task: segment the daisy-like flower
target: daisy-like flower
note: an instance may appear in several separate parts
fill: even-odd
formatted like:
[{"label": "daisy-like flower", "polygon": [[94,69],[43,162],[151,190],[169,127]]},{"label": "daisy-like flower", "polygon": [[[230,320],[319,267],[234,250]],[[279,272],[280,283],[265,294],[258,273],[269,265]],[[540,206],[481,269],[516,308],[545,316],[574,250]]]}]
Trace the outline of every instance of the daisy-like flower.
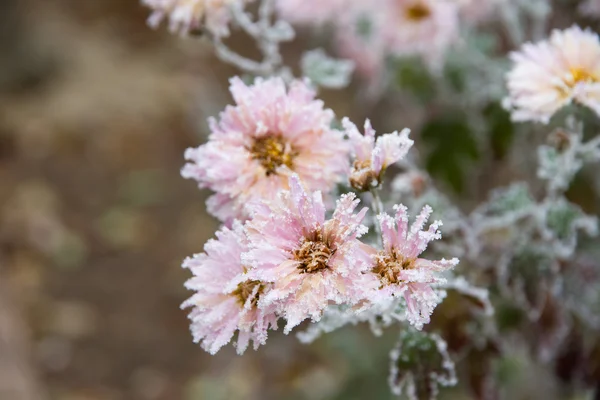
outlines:
[{"label": "daisy-like flower", "polygon": [[433,67],[437,67],[442,60],[446,50],[458,37],[459,5],[452,1],[446,0],[385,0],[385,12],[382,22],[382,34],[392,54],[402,56],[420,55]]},{"label": "daisy-like flower", "polygon": [[192,32],[205,27],[213,34],[217,36],[229,36],[228,24],[231,16],[230,8],[236,3],[242,4],[252,0],[142,0],[142,4],[154,10],[148,20],[148,24],[155,29],[167,16],[169,20],[169,28],[172,33],[177,33],[184,36]]},{"label": "daisy-like flower", "polygon": [[258,280],[246,279],[246,268],[241,262],[241,255],[249,248],[243,226],[237,220],[231,229],[224,227],[216,233],[217,239],[210,239],[205,246],[205,252],[186,259],[182,266],[191,270],[194,276],[187,281],[185,286],[196,293],[182,304],[182,308],[192,307],[189,317],[191,324],[190,328],[195,342],[200,343],[203,349],[214,355],[221,347],[230,342],[236,331],[238,332],[236,347],[238,354],[242,354],[252,339],[255,349],[266,342],[268,328],[277,328],[277,317],[273,310],[266,307],[258,309],[257,305],[261,298],[268,292],[269,284]]},{"label": "daisy-like flower", "polygon": [[286,334],[308,317],[317,322],[328,304],[355,304],[363,299],[362,283],[366,280],[367,274],[363,274],[370,266],[370,257],[365,246],[357,238],[368,231],[361,223],[367,208],[354,215],[354,210],[359,202],[352,193],[341,196],[331,219],[325,220],[326,211],[320,192],[315,192],[311,195],[305,191],[298,176],[294,175],[290,178],[290,191],[284,191],[275,202],[261,202],[253,206],[252,219],[246,224],[251,248],[243,257],[245,263],[253,267],[248,273],[251,279],[272,283],[272,289],[259,299],[259,307],[276,306],[280,314],[287,319]]},{"label": "daisy-like flower", "polygon": [[221,113],[219,121],[210,119],[211,134],[207,144],[186,151],[185,157],[189,162],[182,170],[182,177],[198,180],[199,186],[211,189],[217,193],[207,201],[208,210],[223,221],[235,218],[246,218],[245,205],[255,199],[274,199],[278,192],[288,188],[288,177],[294,173],[298,175],[308,190],[321,190],[327,193],[348,171],[348,148],[342,133],[329,127],[334,117],[332,110],[323,108],[323,102],[314,99],[315,93],[306,83],[299,81],[292,83],[288,91],[281,78],[257,79],[254,85],[248,86],[238,78],[232,78],[231,83],[231,92],[236,102],[236,106],[229,106]]},{"label": "daisy-like flower", "polygon": [[385,213],[379,214],[378,219],[381,227],[383,242],[383,250],[379,252],[373,250],[372,259],[371,290],[365,297],[374,303],[385,301],[393,296],[404,296],[407,306],[407,320],[418,329],[430,321],[430,316],[434,309],[441,300],[432,287],[432,284],[444,283],[445,279],[439,276],[439,272],[452,268],[460,261],[456,258],[449,260],[444,259],[433,261],[417,257],[426,249],[429,242],[442,238],[439,228],[442,221],[434,221],[427,230],[423,230],[424,226],[432,211],[429,206],[425,206],[412,225],[409,231],[407,208],[401,204],[394,207],[396,213],[394,217]]},{"label": "daisy-like flower", "polygon": [[356,190],[367,191],[378,186],[381,182],[386,168],[405,157],[414,142],[408,138],[410,130],[405,128],[401,133],[396,132],[385,134],[375,139],[376,133],[372,127],[370,121],[367,119],[364,126],[364,136],[359,132],[356,126],[348,118],[344,118],[342,122],[343,126],[353,148],[354,160],[353,168],[350,177],[350,183]]},{"label": "daisy-like flower", "polygon": [[511,54],[514,65],[507,77],[509,95],[503,103],[512,113],[513,121],[536,121],[548,124],[551,117],[561,108],[574,102],[587,106],[600,115],[600,42],[597,34],[589,30],[583,30],[576,25],[566,30],[554,30],[549,39],[535,44],[529,43],[525,44],[520,51]]}]

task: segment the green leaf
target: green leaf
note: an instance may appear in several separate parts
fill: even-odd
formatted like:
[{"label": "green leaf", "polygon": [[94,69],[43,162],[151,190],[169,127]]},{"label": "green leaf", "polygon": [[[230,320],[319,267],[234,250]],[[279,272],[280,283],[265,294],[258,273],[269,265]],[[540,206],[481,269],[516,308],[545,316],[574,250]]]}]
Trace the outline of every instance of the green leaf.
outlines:
[{"label": "green leaf", "polygon": [[470,127],[465,116],[459,113],[444,115],[427,123],[423,128],[421,136],[431,149],[426,160],[426,166],[430,174],[447,182],[456,192],[463,192],[465,170],[471,163],[479,158],[479,152]]},{"label": "green leaf", "polygon": [[425,103],[429,102],[436,96],[436,85],[434,80],[420,58],[413,57],[411,58],[404,58],[398,59],[393,62],[396,70],[396,83],[400,89],[408,91],[419,100]]},{"label": "green leaf", "polygon": [[489,127],[489,134],[492,150],[496,159],[503,159],[507,154],[513,142],[515,133],[515,127],[511,120],[510,114],[502,107],[500,103],[496,102],[487,106],[484,110],[484,115]]}]

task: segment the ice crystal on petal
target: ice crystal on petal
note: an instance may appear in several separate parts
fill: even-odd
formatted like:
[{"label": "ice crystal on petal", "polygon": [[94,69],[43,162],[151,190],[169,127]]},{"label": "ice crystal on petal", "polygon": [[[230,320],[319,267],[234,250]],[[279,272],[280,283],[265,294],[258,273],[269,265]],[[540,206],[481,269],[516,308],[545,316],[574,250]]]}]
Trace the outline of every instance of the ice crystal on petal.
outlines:
[{"label": "ice crystal on petal", "polygon": [[350,182],[353,187],[358,190],[367,191],[379,185],[382,179],[386,168],[404,158],[414,143],[408,137],[410,130],[405,128],[401,133],[395,132],[383,135],[375,139],[376,133],[372,127],[370,121],[367,119],[364,126],[364,135],[359,132],[356,126],[348,118],[344,118],[342,122],[344,129],[350,140],[354,156],[354,163],[350,178]]},{"label": "ice crystal on petal", "polygon": [[600,41],[597,34],[589,30],[583,30],[576,25],[566,30],[554,30],[549,39],[534,44],[530,43],[524,44],[521,50],[510,55],[515,65],[507,76],[509,95],[505,100],[506,107],[511,110],[514,121],[536,121],[548,124],[551,117],[561,108],[574,102],[587,106],[600,116]]},{"label": "ice crystal on petal", "polygon": [[367,230],[361,223],[366,211],[366,207],[355,215],[354,211],[359,202],[353,194],[343,195],[337,202],[337,206],[331,219],[325,220],[325,208],[320,192],[307,192],[298,176],[292,174],[289,184],[290,190],[282,192],[275,201],[252,205],[251,210],[252,218],[248,223],[249,251],[242,257],[252,268],[247,274],[253,279],[272,283],[272,289],[259,300],[259,308],[267,308],[273,305],[287,320],[286,333],[305,319],[319,320],[328,304],[355,304],[362,300],[362,283],[365,279],[364,271],[368,268],[371,249],[356,239]]},{"label": "ice crystal on petal", "polygon": [[449,356],[446,343],[442,338],[435,334],[424,333],[412,330],[401,331],[398,344],[390,354],[391,364],[389,383],[393,393],[397,395],[404,393],[412,400],[431,399],[436,399],[440,386],[446,387],[455,385],[457,381],[454,363]]},{"label": "ice crystal on petal", "polygon": [[231,18],[230,8],[233,3],[237,3],[242,4],[251,2],[253,0],[142,0],[142,4],[154,10],[148,20],[148,24],[152,27],[156,28],[165,18],[169,18],[169,28],[172,33],[177,33],[181,35],[187,35],[193,32],[206,28],[213,34],[217,36],[229,36],[229,31],[228,24]]},{"label": "ice crystal on petal", "polygon": [[245,219],[248,215],[244,208],[247,203],[259,199],[274,200],[279,191],[288,188],[288,178],[294,172],[309,190],[321,190],[327,193],[348,172],[347,146],[341,133],[330,128],[334,112],[323,108],[323,102],[314,99],[315,93],[305,82],[295,81],[287,88],[281,78],[257,79],[254,85],[248,86],[238,78],[232,78],[230,90],[236,102],[236,106],[228,106],[218,120],[210,120],[211,133],[208,143],[186,151],[185,158],[190,162],[182,168],[182,177],[197,180],[200,187],[207,187],[217,193],[207,201],[208,210],[220,219],[226,221],[236,218]]},{"label": "ice crystal on petal", "polygon": [[441,238],[440,227],[442,221],[435,221],[427,229],[423,230],[433,209],[426,205],[410,227],[407,209],[404,205],[396,205],[395,209],[396,213],[394,217],[384,213],[378,216],[383,242],[383,250],[373,255],[371,272],[368,276],[371,280],[366,298],[375,303],[394,296],[398,297],[403,296],[406,302],[407,310],[407,320],[418,329],[428,322],[431,314],[441,299],[432,286],[446,281],[439,273],[450,269],[459,263],[457,258],[433,261],[417,257],[427,248],[428,243]]},{"label": "ice crystal on petal", "polygon": [[192,307],[189,317],[191,324],[190,328],[195,342],[200,343],[203,349],[212,354],[231,341],[237,331],[237,339],[236,348],[239,355],[245,351],[250,341],[253,341],[254,349],[266,342],[268,328],[277,328],[277,318],[273,308],[264,307],[259,309],[257,305],[260,299],[269,292],[269,283],[248,279],[246,272],[247,268],[241,263],[241,254],[246,251],[248,245],[243,226],[236,221],[231,229],[224,227],[216,233],[217,239],[210,239],[205,246],[205,252],[186,259],[182,265],[194,274],[184,285],[196,293],[182,304],[182,308]]}]

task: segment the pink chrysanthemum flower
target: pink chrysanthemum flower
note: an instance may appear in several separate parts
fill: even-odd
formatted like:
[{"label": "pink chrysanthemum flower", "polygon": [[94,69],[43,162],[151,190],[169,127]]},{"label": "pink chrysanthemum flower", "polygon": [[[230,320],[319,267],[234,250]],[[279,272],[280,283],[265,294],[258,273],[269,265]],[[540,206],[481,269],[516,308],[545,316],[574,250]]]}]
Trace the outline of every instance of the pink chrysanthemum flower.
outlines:
[{"label": "pink chrysanthemum flower", "polygon": [[196,293],[182,304],[182,308],[193,307],[189,317],[191,321],[191,330],[195,342],[200,343],[203,349],[212,354],[216,353],[221,347],[230,342],[236,331],[238,332],[236,347],[238,354],[242,354],[252,339],[255,349],[266,342],[268,328],[277,329],[277,317],[271,308],[257,308],[258,301],[268,292],[269,284],[256,280],[245,279],[246,268],[241,262],[241,254],[249,248],[243,226],[236,221],[231,229],[223,228],[216,233],[217,240],[211,239],[205,245],[205,252],[186,259],[182,266],[191,270],[194,276],[187,281],[185,286]]},{"label": "pink chrysanthemum flower", "polygon": [[368,276],[362,272],[369,268],[370,258],[363,244],[356,239],[366,232],[367,228],[360,224],[368,208],[363,209],[357,214],[353,213],[359,202],[352,193],[344,195],[337,201],[337,206],[331,219],[325,220],[326,210],[319,191],[309,195],[302,186],[299,177],[294,174],[290,179],[290,191],[283,192],[277,200],[269,203],[263,202],[254,205],[252,219],[247,223],[251,250],[242,257],[252,268],[248,275],[253,279],[272,283],[272,289],[259,299],[259,307],[269,307],[275,304],[280,314],[287,319],[286,333],[307,318],[317,322],[328,304],[355,304],[363,299],[361,282]]},{"label": "pink chrysanthemum flower", "polygon": [[364,126],[364,136],[359,132],[356,126],[348,118],[344,118],[342,122],[344,129],[350,140],[350,143],[353,149],[354,161],[353,168],[350,177],[350,183],[356,190],[367,191],[378,186],[381,182],[386,168],[405,157],[414,142],[408,138],[410,130],[405,128],[401,133],[396,132],[385,134],[375,139],[376,133],[372,127],[370,121],[367,119]]},{"label": "pink chrysanthemum flower", "polygon": [[547,124],[551,117],[561,108],[574,102],[587,106],[600,115],[600,42],[597,33],[574,26],[564,31],[554,30],[549,39],[535,44],[529,43],[525,44],[520,51],[510,54],[515,66],[507,75],[509,95],[503,104],[511,110],[514,121],[538,121]]},{"label": "pink chrysanthemum flower", "polygon": [[247,217],[244,206],[254,199],[274,199],[279,191],[288,189],[288,177],[294,173],[298,175],[308,190],[321,190],[327,193],[348,171],[348,149],[342,133],[330,127],[334,116],[331,110],[323,108],[323,102],[314,99],[315,93],[306,83],[299,81],[292,83],[288,91],[282,79],[272,78],[267,80],[257,79],[254,85],[248,86],[238,78],[232,78],[231,91],[236,102],[236,106],[228,106],[220,116],[220,120],[210,119],[211,134],[207,144],[186,151],[185,157],[189,162],[182,170],[183,177],[197,180],[200,187],[207,187],[218,193],[207,202],[209,211],[222,220]]},{"label": "pink chrysanthemum flower", "polygon": [[155,29],[168,16],[170,32],[186,35],[194,31],[205,27],[213,34],[217,36],[225,36],[229,35],[228,24],[231,16],[230,7],[237,3],[243,4],[252,0],[141,0],[143,4],[154,10],[148,20],[148,24]]},{"label": "pink chrysanthemum flower", "polygon": [[382,34],[392,54],[403,56],[420,55],[433,67],[437,67],[443,59],[446,50],[458,37],[458,28],[459,6],[454,2],[447,0],[386,0],[384,16],[382,22]]},{"label": "pink chrysanthemum flower", "polygon": [[376,303],[380,301],[385,301],[392,296],[404,296],[407,306],[407,320],[418,329],[429,322],[431,314],[441,299],[432,288],[432,284],[444,283],[445,279],[438,276],[439,272],[452,268],[460,261],[456,258],[449,260],[444,259],[433,261],[417,257],[426,249],[429,242],[442,238],[438,228],[442,225],[441,221],[435,221],[427,230],[423,230],[424,226],[432,211],[429,206],[425,206],[412,225],[409,231],[407,208],[402,205],[394,206],[396,213],[394,217],[384,213],[378,216],[383,238],[383,250],[379,252],[373,250],[372,256],[373,260],[371,290],[366,295],[366,299]]}]

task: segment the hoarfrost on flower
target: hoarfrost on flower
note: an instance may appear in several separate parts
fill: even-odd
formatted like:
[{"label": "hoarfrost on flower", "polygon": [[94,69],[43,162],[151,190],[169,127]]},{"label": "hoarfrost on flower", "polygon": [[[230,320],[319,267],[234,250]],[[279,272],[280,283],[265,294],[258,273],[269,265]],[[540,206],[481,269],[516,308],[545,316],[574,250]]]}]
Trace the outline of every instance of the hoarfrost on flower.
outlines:
[{"label": "hoarfrost on flower", "polygon": [[229,31],[228,24],[231,18],[231,8],[236,2],[241,6],[253,0],[142,0],[142,4],[154,10],[147,22],[151,27],[156,28],[165,18],[169,18],[169,28],[172,33],[177,33],[181,35],[187,35],[194,31],[206,28],[213,34],[217,36],[229,36]]},{"label": "hoarfrost on flower", "polygon": [[354,162],[350,178],[350,182],[353,187],[358,190],[367,191],[380,185],[385,171],[388,167],[405,157],[414,142],[408,138],[410,130],[405,128],[401,133],[396,132],[385,134],[375,139],[376,133],[372,127],[370,121],[367,119],[364,126],[364,135],[359,132],[356,126],[348,118],[344,118],[342,122],[345,132],[348,136],[353,150]]},{"label": "hoarfrost on flower", "polygon": [[287,319],[286,333],[306,319],[319,320],[325,308],[331,304],[355,305],[362,300],[362,289],[366,270],[369,266],[369,255],[364,244],[357,239],[368,230],[361,222],[367,210],[363,209],[357,214],[353,213],[359,202],[352,193],[341,196],[331,219],[325,220],[326,210],[320,192],[311,193],[306,191],[297,175],[291,175],[290,180],[290,191],[282,192],[275,201],[253,204],[251,211],[252,218],[248,223],[248,234],[250,249],[243,257],[245,264],[253,266],[249,273],[252,279],[273,283],[273,288],[259,302],[259,307],[276,306],[280,314]]},{"label": "hoarfrost on flower", "polygon": [[530,43],[524,44],[520,51],[511,54],[514,65],[507,77],[509,95],[504,101],[505,107],[511,110],[513,121],[533,121],[548,123],[551,117],[561,108],[574,102],[591,108],[596,114],[600,115],[600,41],[597,34],[589,30],[583,30],[577,26],[564,30],[554,30],[549,39],[534,44]]},{"label": "hoarfrost on flower", "polygon": [[234,218],[245,219],[248,215],[244,208],[251,201],[260,199],[273,200],[279,191],[287,189],[289,175],[296,174],[308,190],[321,190],[327,193],[348,173],[348,150],[342,133],[330,127],[334,116],[331,110],[323,108],[323,102],[314,99],[316,93],[305,82],[295,81],[287,88],[282,78],[258,79],[250,87],[237,78],[232,78],[230,89],[237,105],[227,107],[218,120],[210,119],[211,134],[207,143],[197,148],[189,148],[184,156],[189,162],[182,168],[182,176],[198,181],[200,187],[206,187],[216,192],[207,202],[209,212],[226,222]]},{"label": "hoarfrost on flower", "polygon": [[392,297],[404,297],[407,306],[406,313],[407,320],[419,330],[430,321],[430,316],[434,309],[441,300],[433,286],[446,281],[439,273],[448,270],[457,265],[459,260],[455,258],[448,260],[444,259],[433,261],[417,257],[427,248],[428,242],[442,238],[438,227],[442,225],[441,221],[434,221],[427,230],[423,230],[427,220],[433,211],[429,206],[425,206],[409,229],[407,207],[398,204],[395,208],[396,213],[394,217],[382,213],[378,217],[383,239],[383,250],[378,252],[373,249],[372,256],[373,263],[371,269],[369,291],[365,298],[374,303],[387,300]]},{"label": "hoarfrost on flower", "polygon": [[248,244],[243,226],[236,221],[231,229],[224,227],[216,233],[217,239],[210,239],[205,246],[205,252],[186,259],[182,265],[191,271],[193,275],[184,285],[196,293],[182,304],[182,308],[192,307],[189,317],[191,324],[190,328],[195,342],[200,343],[203,349],[212,354],[216,353],[221,347],[230,342],[237,331],[237,339],[236,348],[239,355],[245,351],[250,341],[253,341],[254,349],[266,342],[268,328],[277,328],[277,317],[272,309],[265,307],[259,309],[257,305],[259,301],[269,290],[269,284],[256,280],[247,279],[246,268],[241,261],[241,254],[247,250]]}]

